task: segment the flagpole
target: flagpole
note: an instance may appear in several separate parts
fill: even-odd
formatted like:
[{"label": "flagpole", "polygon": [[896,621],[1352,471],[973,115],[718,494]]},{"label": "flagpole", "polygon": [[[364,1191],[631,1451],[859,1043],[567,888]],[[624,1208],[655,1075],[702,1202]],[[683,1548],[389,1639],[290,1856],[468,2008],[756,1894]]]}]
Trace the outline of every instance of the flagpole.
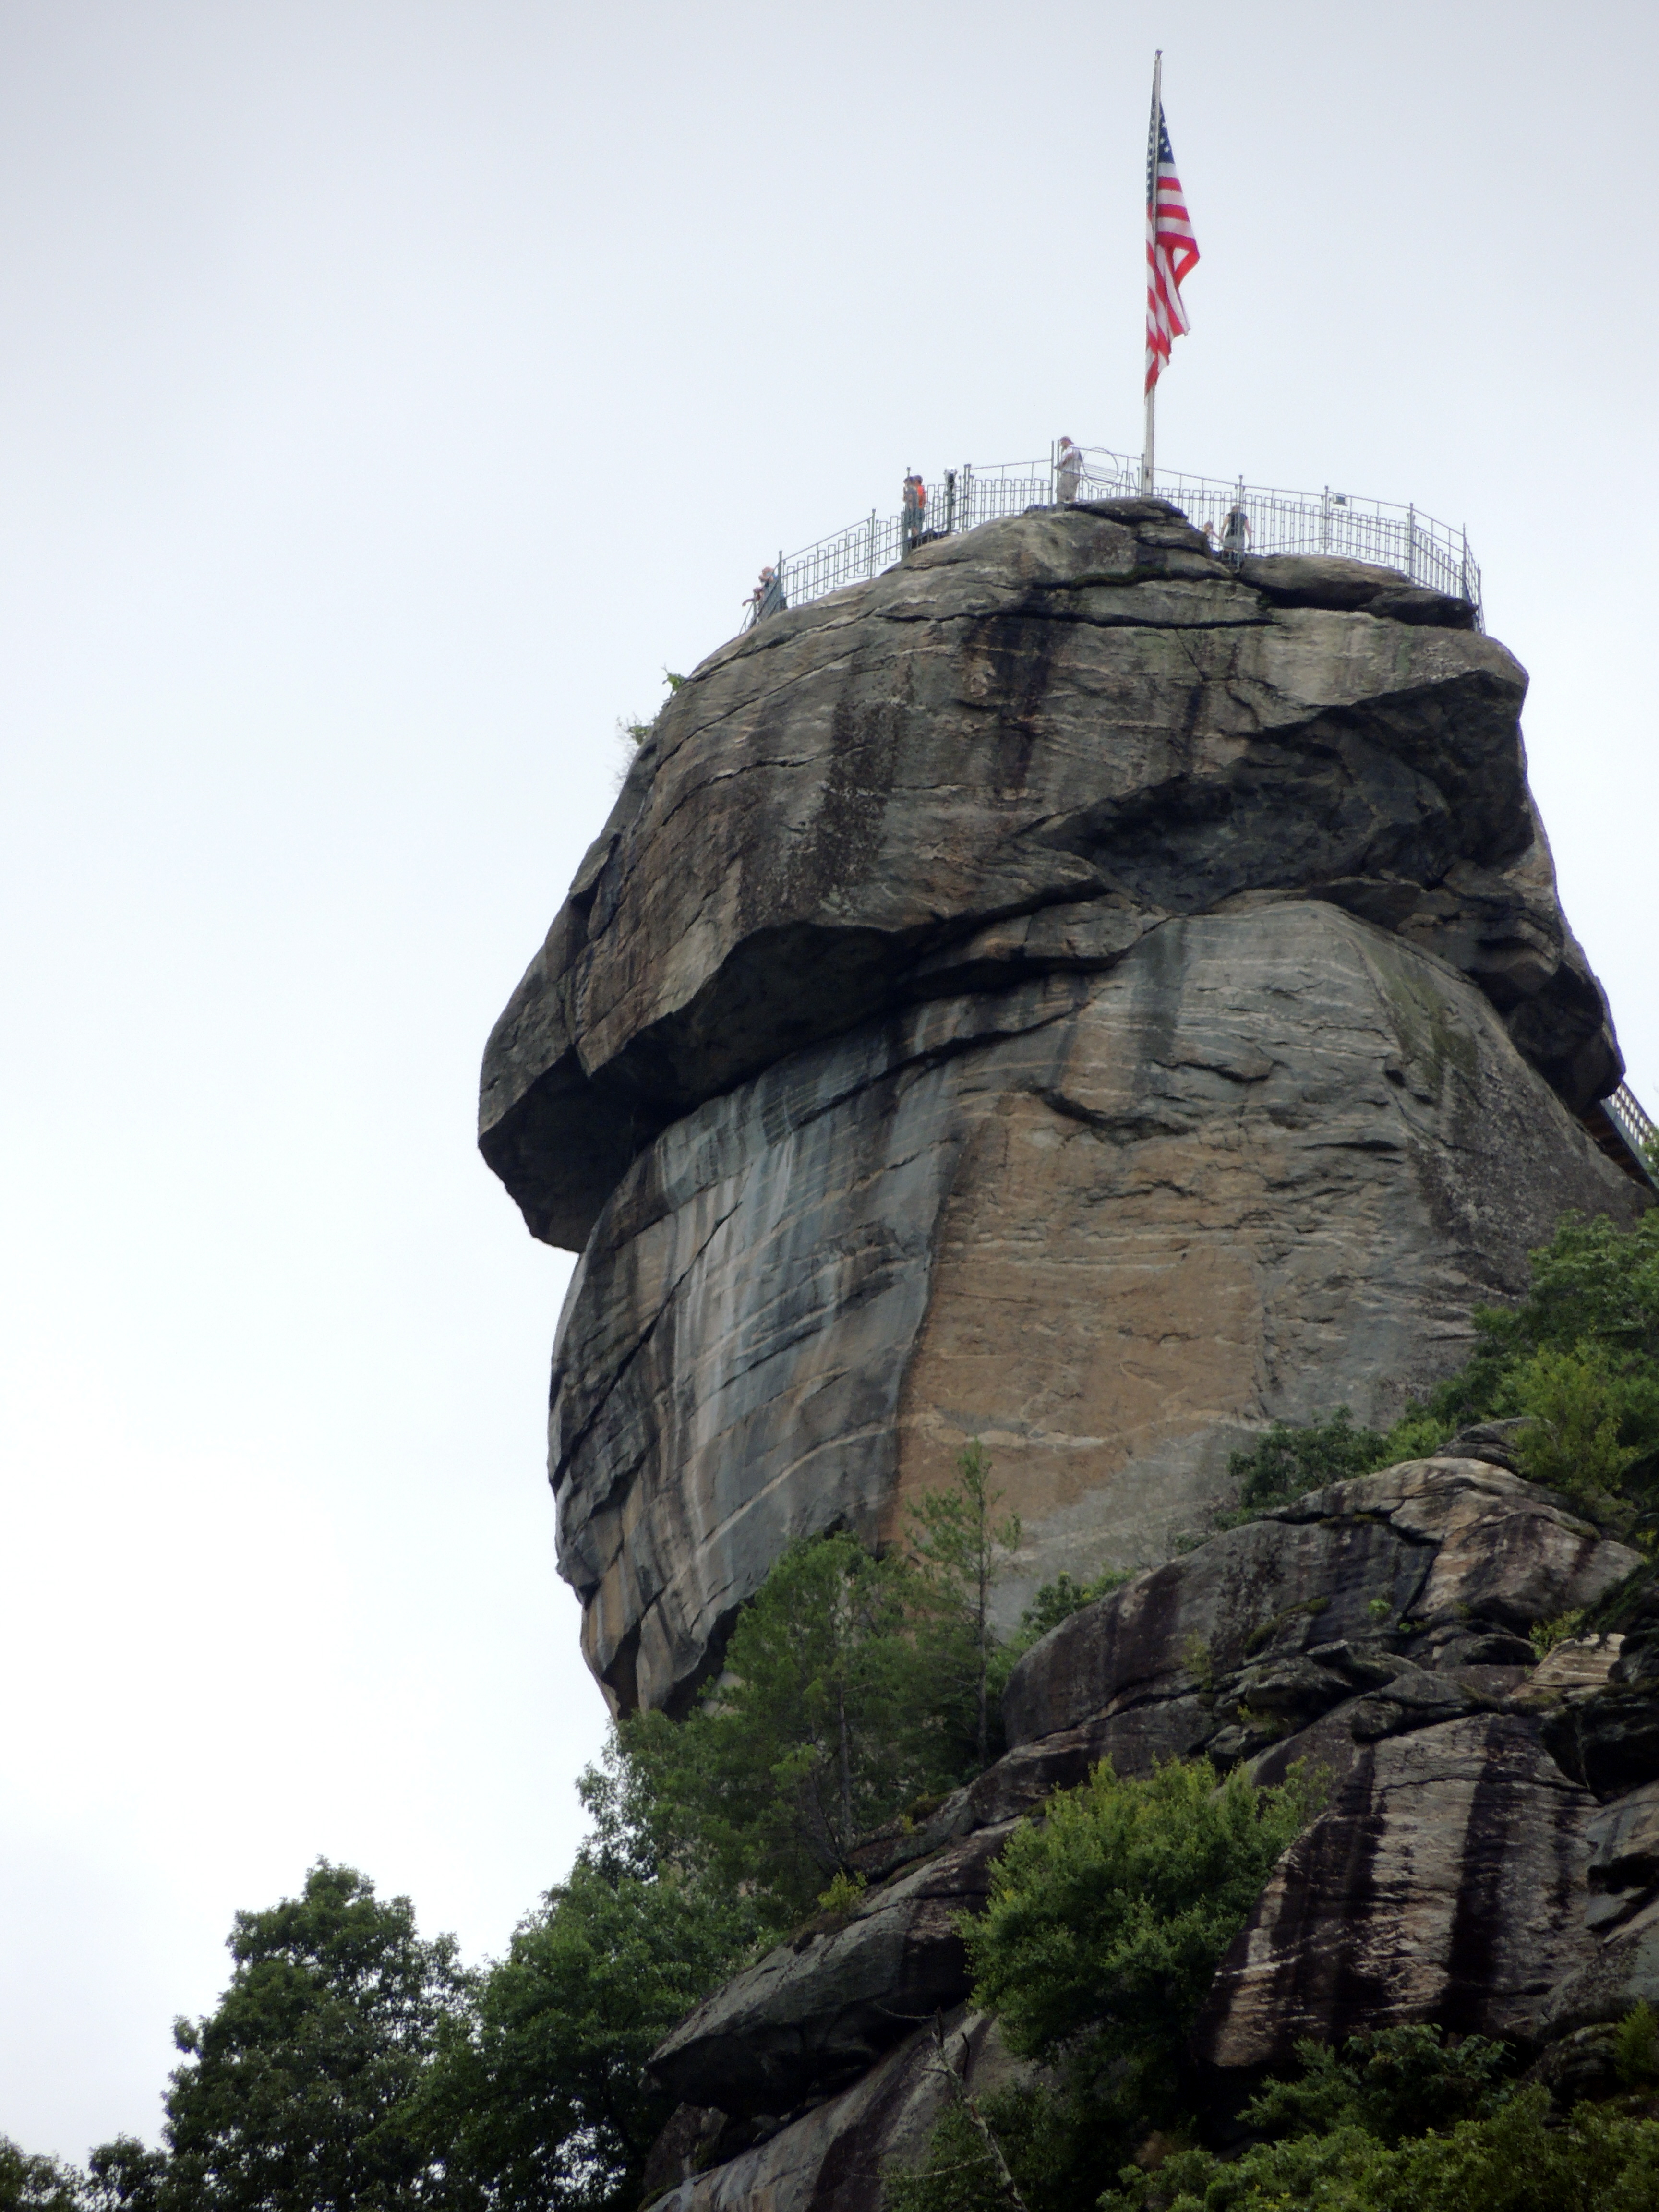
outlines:
[{"label": "flagpole", "polygon": [[[1161,50],[1156,50],[1150,124],[1147,180],[1148,252],[1155,252],[1159,126],[1161,110]],[[1144,438],[1139,489],[1143,496],[1152,495],[1154,480],[1156,376],[1146,388]]]}]

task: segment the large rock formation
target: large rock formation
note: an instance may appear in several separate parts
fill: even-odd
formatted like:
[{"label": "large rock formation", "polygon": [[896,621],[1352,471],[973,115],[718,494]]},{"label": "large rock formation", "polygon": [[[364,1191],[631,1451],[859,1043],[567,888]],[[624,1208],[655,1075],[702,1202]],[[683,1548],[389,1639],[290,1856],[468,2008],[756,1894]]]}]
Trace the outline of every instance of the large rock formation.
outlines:
[{"label": "large rock formation", "polygon": [[718,1662],[728,1622],[790,1540],[837,1524],[878,1540],[972,1433],[984,1437],[1029,1536],[1010,1606],[1055,1569],[1153,1564],[1225,1493],[1228,1451],[1264,1422],[1348,1406],[1377,1421],[1465,1354],[1472,1307],[1522,1287],[1525,1255],[1569,1206],[1629,1220],[1643,1201],[1577,1120],[1620,1072],[1602,997],[1561,916],[1520,747],[1521,669],[1455,603],[1351,562],[1255,560],[1236,576],[1169,507],[1133,501],[1027,516],[932,545],[890,574],[769,622],[710,657],[667,707],[488,1049],[480,1141],[538,1236],[581,1249],[556,1354],[551,1441],[563,1571],[582,1594],[588,1658],[614,1701],[678,1706]]}]

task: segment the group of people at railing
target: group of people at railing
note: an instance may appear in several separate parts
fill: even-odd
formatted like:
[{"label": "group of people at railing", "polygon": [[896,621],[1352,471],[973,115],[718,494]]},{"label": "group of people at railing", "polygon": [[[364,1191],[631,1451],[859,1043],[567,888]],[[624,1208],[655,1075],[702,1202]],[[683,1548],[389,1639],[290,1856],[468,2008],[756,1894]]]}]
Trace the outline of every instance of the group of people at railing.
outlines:
[{"label": "group of people at railing", "polygon": [[[950,532],[954,519],[949,513],[942,527],[930,525],[928,489],[922,476],[908,468],[902,481],[898,536],[902,553],[912,553],[923,544]],[[1061,437],[1056,448],[1054,480],[1057,503],[1064,507],[1076,503],[1081,493],[1106,487],[1092,483],[1084,453],[1070,437]],[[1241,501],[1235,501],[1218,527],[1207,519],[1197,524],[1209,543],[1235,568],[1249,551],[1254,533],[1250,518]],[[784,575],[770,563],[762,568],[757,584],[744,603],[744,627],[750,627],[787,607]]]}]

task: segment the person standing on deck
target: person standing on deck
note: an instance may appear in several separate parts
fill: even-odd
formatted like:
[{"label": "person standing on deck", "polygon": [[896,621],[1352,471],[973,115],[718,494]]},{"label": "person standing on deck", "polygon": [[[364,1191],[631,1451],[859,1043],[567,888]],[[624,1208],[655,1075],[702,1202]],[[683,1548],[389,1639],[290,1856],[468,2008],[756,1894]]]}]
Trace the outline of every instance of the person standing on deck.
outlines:
[{"label": "person standing on deck", "polygon": [[1083,457],[1080,450],[1068,435],[1060,439],[1057,459],[1057,489],[1060,504],[1070,504],[1075,500],[1083,468]]},{"label": "person standing on deck", "polygon": [[921,542],[926,522],[927,490],[923,478],[913,472],[907,472],[903,484],[902,504],[902,526],[905,550],[914,550]]}]

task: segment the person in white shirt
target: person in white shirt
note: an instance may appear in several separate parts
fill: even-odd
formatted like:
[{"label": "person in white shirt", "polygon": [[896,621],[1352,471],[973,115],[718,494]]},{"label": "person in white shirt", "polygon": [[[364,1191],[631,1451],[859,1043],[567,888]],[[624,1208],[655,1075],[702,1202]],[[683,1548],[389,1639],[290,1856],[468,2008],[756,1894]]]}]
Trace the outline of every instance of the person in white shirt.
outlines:
[{"label": "person in white shirt", "polygon": [[1076,498],[1079,483],[1083,470],[1083,457],[1080,450],[1068,435],[1060,439],[1057,467],[1057,485],[1059,501],[1063,504],[1072,503]]}]

